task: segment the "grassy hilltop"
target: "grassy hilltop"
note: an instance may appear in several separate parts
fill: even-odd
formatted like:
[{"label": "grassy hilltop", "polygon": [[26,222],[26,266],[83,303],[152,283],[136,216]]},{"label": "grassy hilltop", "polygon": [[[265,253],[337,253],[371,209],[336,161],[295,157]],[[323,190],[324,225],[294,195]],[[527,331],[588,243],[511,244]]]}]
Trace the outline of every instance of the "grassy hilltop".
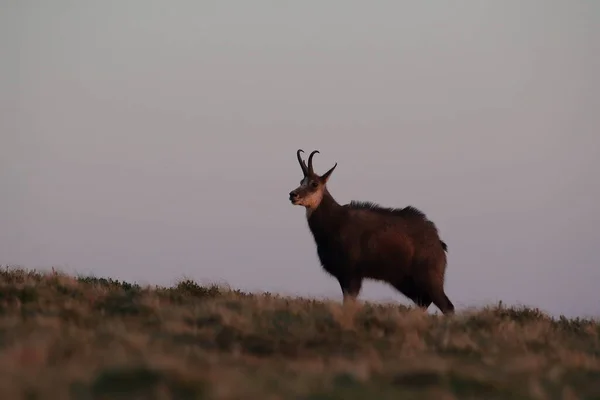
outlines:
[{"label": "grassy hilltop", "polygon": [[186,280],[171,288],[146,288],[112,280],[69,276],[1,268],[0,273],[0,387],[1,399],[111,399],[344,399],[600,399],[600,322],[582,320],[552,319],[535,309],[490,308],[444,317],[401,306],[366,303],[344,307],[340,303],[248,293],[204,286]]}]

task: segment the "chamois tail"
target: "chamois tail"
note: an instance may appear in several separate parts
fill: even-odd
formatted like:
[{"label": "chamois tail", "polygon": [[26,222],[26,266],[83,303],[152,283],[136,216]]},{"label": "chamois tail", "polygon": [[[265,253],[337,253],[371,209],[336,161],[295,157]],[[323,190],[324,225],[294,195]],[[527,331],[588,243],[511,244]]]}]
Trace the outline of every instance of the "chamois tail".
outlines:
[{"label": "chamois tail", "polygon": [[442,247],[445,252],[448,252],[448,247],[446,243],[444,241],[440,240],[440,243]]}]

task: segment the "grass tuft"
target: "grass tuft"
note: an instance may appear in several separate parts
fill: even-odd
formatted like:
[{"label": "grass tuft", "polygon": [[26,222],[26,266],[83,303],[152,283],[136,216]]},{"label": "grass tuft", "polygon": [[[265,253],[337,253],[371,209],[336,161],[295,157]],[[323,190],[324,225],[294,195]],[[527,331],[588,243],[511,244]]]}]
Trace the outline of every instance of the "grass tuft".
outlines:
[{"label": "grass tuft", "polygon": [[507,399],[600,398],[600,322],[590,319],[551,318],[536,308],[493,306],[449,316],[429,315],[412,307],[364,302],[354,305],[280,296],[271,293],[253,294],[214,285],[203,286],[187,278],[170,287],[145,287],[108,278],[72,277],[55,271],[44,273],[16,268],[0,268],[0,391],[4,398],[52,399],[58,398],[187,399],[226,399],[249,398],[272,399],[400,399]]}]

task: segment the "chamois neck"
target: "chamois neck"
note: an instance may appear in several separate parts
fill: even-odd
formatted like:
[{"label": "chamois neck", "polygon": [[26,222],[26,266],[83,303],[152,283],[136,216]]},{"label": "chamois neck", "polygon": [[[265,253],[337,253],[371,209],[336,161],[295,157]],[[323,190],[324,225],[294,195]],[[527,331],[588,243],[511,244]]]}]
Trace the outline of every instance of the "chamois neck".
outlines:
[{"label": "chamois neck", "polygon": [[309,220],[320,220],[324,216],[334,214],[339,211],[342,207],[333,197],[325,187],[323,192],[323,196],[318,206],[312,210],[307,209],[307,217]]}]

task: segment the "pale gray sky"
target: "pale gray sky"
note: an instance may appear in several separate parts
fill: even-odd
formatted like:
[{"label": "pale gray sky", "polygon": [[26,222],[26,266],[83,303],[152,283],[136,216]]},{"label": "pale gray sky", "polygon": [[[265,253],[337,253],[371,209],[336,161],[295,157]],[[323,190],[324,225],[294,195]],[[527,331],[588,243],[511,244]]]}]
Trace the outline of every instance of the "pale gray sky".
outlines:
[{"label": "pale gray sky", "polygon": [[[600,136],[600,1],[318,1],[70,1],[4,1],[0,18],[0,187],[0,263],[43,269],[55,265],[67,271],[155,284],[171,284],[184,275],[202,282],[226,282],[239,289],[341,299],[338,282],[321,270],[303,210],[290,204],[287,197],[302,177],[294,151],[320,149],[314,164],[320,173],[339,162],[328,186],[338,201],[369,200],[388,206],[416,205],[435,221],[450,250],[446,289],[458,309],[494,302],[537,306],[553,314],[600,315],[600,233]],[[367,282],[362,299],[409,302],[384,284]]]}]

